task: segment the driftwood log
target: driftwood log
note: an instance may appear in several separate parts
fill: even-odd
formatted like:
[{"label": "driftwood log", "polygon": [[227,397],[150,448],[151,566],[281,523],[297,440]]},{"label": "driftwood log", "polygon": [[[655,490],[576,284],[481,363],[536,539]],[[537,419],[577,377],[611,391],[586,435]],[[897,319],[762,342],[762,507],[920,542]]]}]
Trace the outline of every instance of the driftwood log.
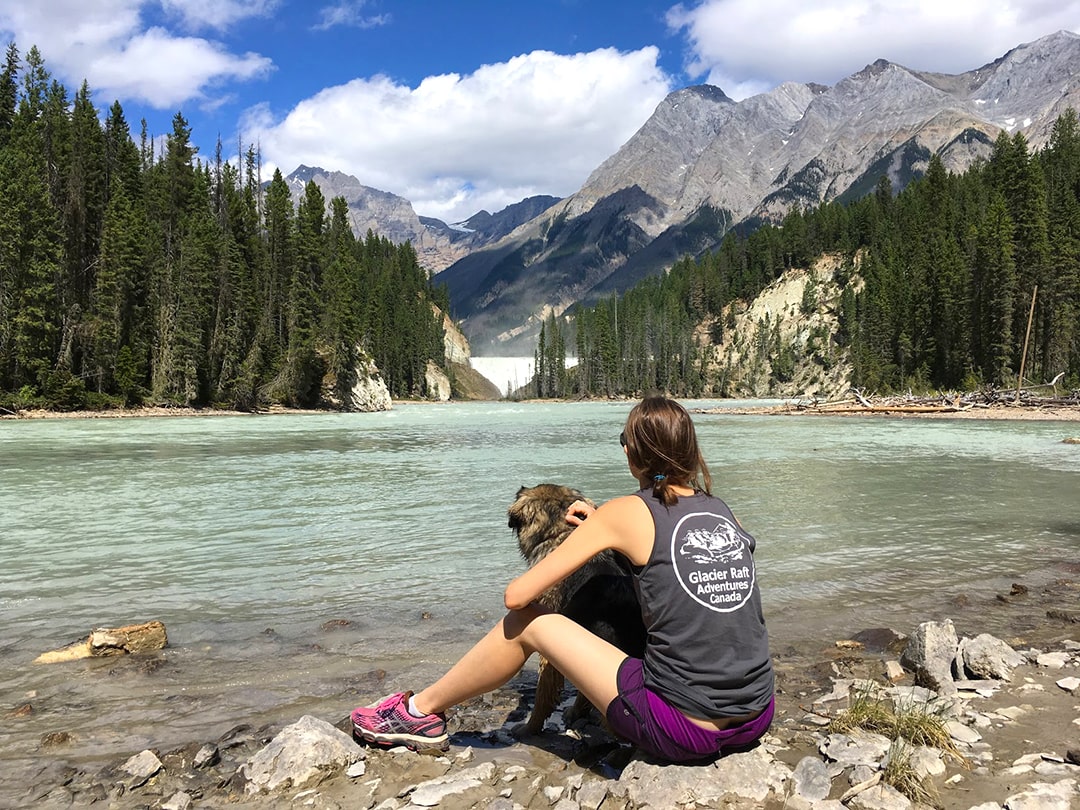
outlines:
[{"label": "driftwood log", "polygon": [[852,398],[824,402],[812,401],[799,401],[793,405],[796,410],[807,412],[838,414],[869,413],[919,414],[932,413],[952,413],[998,407],[1016,407],[1047,408],[1080,407],[1080,392],[1074,392],[1066,396],[1041,396],[1030,390],[1014,391],[1001,391],[988,389],[964,394],[945,393],[930,397],[916,397],[911,395],[892,397],[878,397],[865,394],[857,390],[852,390]]},{"label": "driftwood log", "polygon": [[94,657],[114,656],[162,649],[168,644],[165,625],[158,620],[145,623],[112,628],[94,629],[86,638],[65,647],[41,654],[35,659],[33,663],[54,663]]}]

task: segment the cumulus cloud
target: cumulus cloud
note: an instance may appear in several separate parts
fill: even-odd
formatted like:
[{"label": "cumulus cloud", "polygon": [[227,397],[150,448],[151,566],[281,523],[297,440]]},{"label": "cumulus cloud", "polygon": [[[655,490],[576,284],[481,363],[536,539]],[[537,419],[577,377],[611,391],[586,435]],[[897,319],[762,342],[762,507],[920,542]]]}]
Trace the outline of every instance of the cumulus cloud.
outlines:
[{"label": "cumulus cloud", "polygon": [[810,4],[800,0],[706,0],[693,4],[680,4],[668,11],[668,25],[688,40],[687,73],[722,87],[732,98],[741,99],[787,80],[814,81],[830,85],[879,58],[918,69],[950,73],[965,72],[992,61],[1017,45],[1062,30],[1080,29],[1080,2],[1073,0],[897,0],[885,3],[868,0],[822,0]]},{"label": "cumulus cloud", "polygon": [[287,172],[301,164],[333,168],[355,175],[364,184],[399,194],[412,201],[417,212],[451,221],[461,220],[482,208],[493,212],[534,193],[565,195],[577,190],[595,167],[619,148],[645,121],[672,87],[670,78],[657,66],[658,49],[650,47],[631,52],[604,49],[569,56],[537,51],[483,67],[468,75],[448,74],[428,77],[412,88],[380,75],[324,89],[277,119],[264,105],[250,110],[241,130],[259,141],[266,160]]},{"label": "cumulus cloud", "polygon": [[[141,14],[148,0],[34,0],[0,0],[0,31],[15,39],[24,50],[35,44],[45,57],[47,68],[77,84],[86,79],[95,93],[147,103],[158,108],[171,108],[193,99],[211,105],[215,102],[213,89],[227,82],[244,81],[268,75],[273,68],[272,60],[255,53],[234,54],[218,41],[190,36],[176,36],[162,27],[145,27]],[[269,13],[277,0],[163,0],[167,11],[180,15],[189,27],[223,26],[252,15]]]},{"label": "cumulus cloud", "polygon": [[222,30],[238,22],[253,17],[265,17],[271,15],[280,4],[280,0],[161,0],[161,5],[168,14],[178,18],[190,29],[212,28]]}]

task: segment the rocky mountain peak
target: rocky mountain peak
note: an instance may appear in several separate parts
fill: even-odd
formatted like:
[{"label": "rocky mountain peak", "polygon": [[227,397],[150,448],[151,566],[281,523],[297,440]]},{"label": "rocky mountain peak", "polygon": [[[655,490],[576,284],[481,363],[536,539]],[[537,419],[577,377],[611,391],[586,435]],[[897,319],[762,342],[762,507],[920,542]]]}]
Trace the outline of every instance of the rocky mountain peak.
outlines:
[{"label": "rocky mountain peak", "polygon": [[879,75],[894,65],[886,59],[880,58],[868,65],[854,75],[853,78],[866,78]]},{"label": "rocky mountain peak", "polygon": [[727,229],[739,224],[780,219],[794,206],[813,206],[827,200],[855,198],[872,191],[881,176],[888,176],[897,190],[924,172],[930,155],[937,152],[951,171],[960,171],[988,155],[999,132],[1022,132],[1034,149],[1046,143],[1053,123],[1066,108],[1080,106],[1080,35],[1062,31],[1013,49],[988,65],[957,75],[921,71],[880,59],[831,86],[790,82],[735,103],[720,88],[704,85],[677,90],[664,99],[637,133],[591,174],[578,192],[527,222],[511,235],[449,268],[443,277],[472,344],[528,339],[541,315],[626,288],[647,275],[661,272],[683,254],[698,255],[717,246]]}]

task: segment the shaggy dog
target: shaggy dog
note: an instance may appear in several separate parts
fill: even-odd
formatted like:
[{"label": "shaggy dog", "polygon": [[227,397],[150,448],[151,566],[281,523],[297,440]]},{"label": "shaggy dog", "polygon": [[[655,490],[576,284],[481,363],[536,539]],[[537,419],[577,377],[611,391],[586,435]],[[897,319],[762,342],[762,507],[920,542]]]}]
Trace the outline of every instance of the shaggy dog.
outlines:
[{"label": "shaggy dog", "polygon": [[[544,592],[537,601],[548,609],[561,613],[634,657],[643,657],[646,633],[627,564],[616,552],[606,551],[595,556],[561,582]],[[521,555],[531,567],[566,539],[574,527],[566,523],[566,513],[573,502],[579,500],[594,505],[579,490],[551,483],[531,487],[521,487],[508,510],[508,525],[516,534]],[[564,676],[541,655],[539,666],[535,705],[526,726],[528,733],[537,734],[559,703],[564,684]],[[565,714],[567,725],[588,713],[591,704],[579,694],[572,709]]]}]

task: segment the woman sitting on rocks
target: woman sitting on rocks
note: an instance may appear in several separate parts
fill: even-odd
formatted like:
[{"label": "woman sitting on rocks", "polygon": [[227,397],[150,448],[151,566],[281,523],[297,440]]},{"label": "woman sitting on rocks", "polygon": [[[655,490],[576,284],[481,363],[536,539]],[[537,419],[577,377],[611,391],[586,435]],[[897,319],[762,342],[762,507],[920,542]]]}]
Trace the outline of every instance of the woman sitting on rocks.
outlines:
[{"label": "woman sitting on rocks", "polygon": [[[739,524],[726,504],[710,494],[711,482],[689,413],[676,401],[649,396],[631,410],[620,438],[630,471],[641,489],[595,509],[577,501],[566,517],[576,528],[562,545],[509,584],[503,595],[508,614],[438,681],[417,693],[396,693],[373,706],[357,708],[351,715],[355,734],[369,742],[446,750],[449,746],[444,712],[454,705],[497,688],[514,676],[533,653],[540,652],[605,715],[612,731],[650,754],[671,762],[694,761],[753,744],[768,729],[774,713],[774,678],[753,557],[756,542]],[[631,564],[648,636],[644,659],[633,658],[561,614],[548,612],[533,600],[605,548],[621,553]]]}]

